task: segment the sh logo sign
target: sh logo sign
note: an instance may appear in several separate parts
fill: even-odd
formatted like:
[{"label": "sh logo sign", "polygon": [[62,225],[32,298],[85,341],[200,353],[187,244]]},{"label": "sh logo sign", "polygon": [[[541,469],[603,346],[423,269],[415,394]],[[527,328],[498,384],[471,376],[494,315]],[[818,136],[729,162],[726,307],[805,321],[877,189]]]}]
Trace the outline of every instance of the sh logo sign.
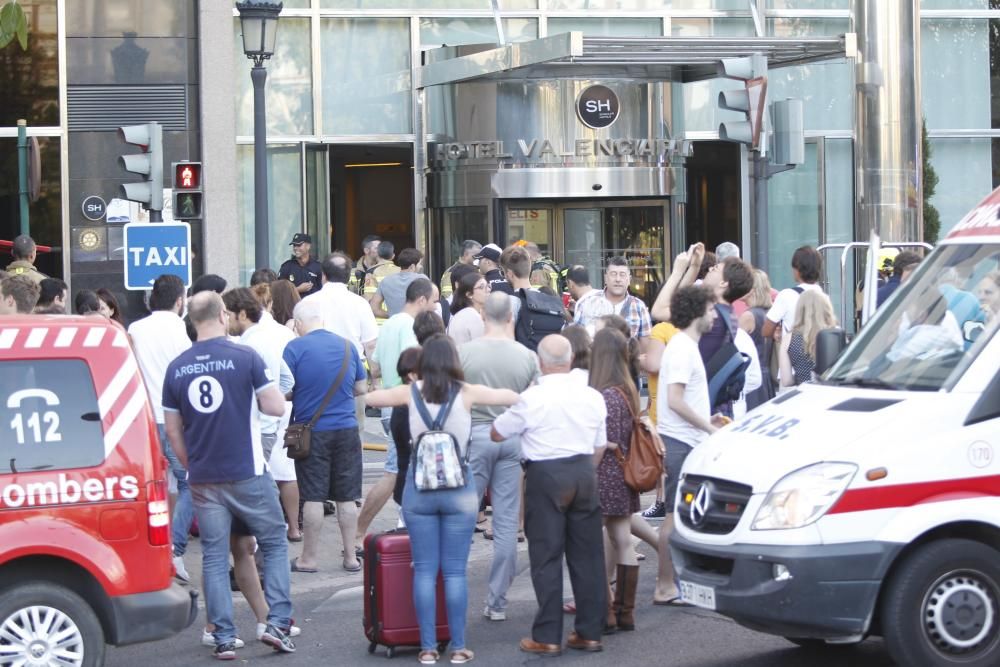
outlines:
[{"label": "sh logo sign", "polygon": [[586,88],[580,93],[577,102],[577,114],[582,123],[591,128],[596,129],[606,128],[615,122],[619,114],[619,100],[614,91],[604,85],[594,85]]}]

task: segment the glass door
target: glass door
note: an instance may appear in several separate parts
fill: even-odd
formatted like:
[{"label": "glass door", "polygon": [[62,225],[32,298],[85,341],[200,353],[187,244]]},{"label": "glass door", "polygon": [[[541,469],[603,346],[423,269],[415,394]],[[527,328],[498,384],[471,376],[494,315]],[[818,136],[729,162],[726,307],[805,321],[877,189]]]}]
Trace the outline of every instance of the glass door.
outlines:
[{"label": "glass door", "polygon": [[666,265],[666,250],[670,238],[665,226],[668,219],[667,202],[602,202],[601,205],[585,204],[567,204],[560,207],[563,248],[562,258],[567,265],[582,265],[587,267],[593,286],[603,286],[603,273],[608,258],[618,256],[625,257],[632,274],[631,292],[651,305],[665,277]]},{"label": "glass door", "polygon": [[312,238],[312,252],[321,261],[331,252],[332,227],[330,217],[330,185],[327,147],[322,144],[303,144],[301,154],[304,186],[302,196],[305,215],[305,230]]},{"label": "glass door", "polygon": [[659,287],[665,281],[665,250],[667,243],[665,228],[665,205],[648,206],[618,206],[605,209],[607,215],[610,219],[606,227],[613,232],[612,255],[624,256],[629,265],[632,276],[631,292],[641,298],[649,305],[654,301]]},{"label": "glass door", "polygon": [[805,162],[791,170],[779,173],[771,177],[768,182],[768,260],[765,268],[769,275],[771,283],[777,290],[794,286],[790,264],[792,255],[796,248],[805,245],[816,247],[826,242],[825,205],[825,175],[824,162],[825,144],[822,138],[807,140],[805,147]]},{"label": "glass door", "polygon": [[425,261],[425,269],[429,275],[439,276],[460,257],[462,244],[466,240],[475,240],[482,244],[490,243],[488,211],[487,206],[466,206],[431,209],[429,213],[431,253],[430,261]]},{"label": "glass door", "polygon": [[503,201],[497,208],[497,214],[502,224],[498,232],[508,245],[521,239],[537,243],[542,253],[563,266],[581,265],[587,268],[590,279],[595,288],[603,288],[603,274],[608,257],[623,256],[630,267],[632,275],[631,292],[651,304],[666,275],[669,240],[669,200],[640,201],[582,201],[545,202]]},{"label": "glass door", "polygon": [[505,214],[506,218],[506,236],[508,244],[522,240],[535,243],[543,255],[551,258],[554,251],[552,243],[552,230],[553,208],[549,206],[511,204],[507,206]]},{"label": "glass door", "polygon": [[605,247],[604,238],[604,211],[600,208],[572,208],[568,206],[562,209],[563,263],[567,266],[581,265],[587,268],[588,274],[593,285],[598,288],[602,286],[602,275],[604,268]]}]

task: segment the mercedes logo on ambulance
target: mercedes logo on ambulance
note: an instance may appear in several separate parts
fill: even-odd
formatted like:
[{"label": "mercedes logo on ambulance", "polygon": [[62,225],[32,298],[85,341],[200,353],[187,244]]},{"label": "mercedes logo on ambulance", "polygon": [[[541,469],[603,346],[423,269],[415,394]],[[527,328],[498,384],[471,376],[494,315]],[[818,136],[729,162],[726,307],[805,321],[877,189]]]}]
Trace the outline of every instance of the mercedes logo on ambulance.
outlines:
[{"label": "mercedes logo on ambulance", "polygon": [[708,483],[702,483],[698,488],[697,492],[690,506],[689,512],[690,520],[695,527],[699,527],[704,523],[710,507],[711,501],[711,490]]},{"label": "mercedes logo on ambulance", "polygon": [[577,100],[577,114],[581,122],[588,127],[595,129],[605,128],[614,123],[619,114],[619,99],[615,92],[603,85],[593,85],[584,89],[580,94]]}]

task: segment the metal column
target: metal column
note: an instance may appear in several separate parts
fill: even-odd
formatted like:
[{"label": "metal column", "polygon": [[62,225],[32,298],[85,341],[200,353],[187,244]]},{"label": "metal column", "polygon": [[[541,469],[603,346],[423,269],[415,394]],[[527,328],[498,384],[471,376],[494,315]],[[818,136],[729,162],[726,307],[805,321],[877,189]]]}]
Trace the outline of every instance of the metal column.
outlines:
[{"label": "metal column", "polygon": [[884,240],[901,242],[922,240],[922,197],[921,114],[919,87],[919,12],[917,0],[852,0],[852,19],[857,39],[854,157],[856,201],[855,206],[855,240],[866,240],[874,230]]}]

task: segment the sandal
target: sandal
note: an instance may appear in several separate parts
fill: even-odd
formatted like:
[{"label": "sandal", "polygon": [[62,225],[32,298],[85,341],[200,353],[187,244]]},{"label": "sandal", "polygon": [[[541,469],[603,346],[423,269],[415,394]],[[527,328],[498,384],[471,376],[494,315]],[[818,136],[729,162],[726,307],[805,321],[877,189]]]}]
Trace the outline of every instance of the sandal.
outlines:
[{"label": "sandal", "polygon": [[452,664],[464,664],[474,660],[474,654],[471,650],[467,649],[460,649],[451,653],[450,662]]},{"label": "sandal", "polygon": [[319,569],[315,568],[300,567],[298,564],[299,558],[297,557],[290,560],[290,569],[292,572],[307,573],[317,573]]},{"label": "sandal", "polygon": [[432,665],[436,664],[440,657],[437,651],[431,650],[422,650],[418,655],[418,661],[424,665]]}]

